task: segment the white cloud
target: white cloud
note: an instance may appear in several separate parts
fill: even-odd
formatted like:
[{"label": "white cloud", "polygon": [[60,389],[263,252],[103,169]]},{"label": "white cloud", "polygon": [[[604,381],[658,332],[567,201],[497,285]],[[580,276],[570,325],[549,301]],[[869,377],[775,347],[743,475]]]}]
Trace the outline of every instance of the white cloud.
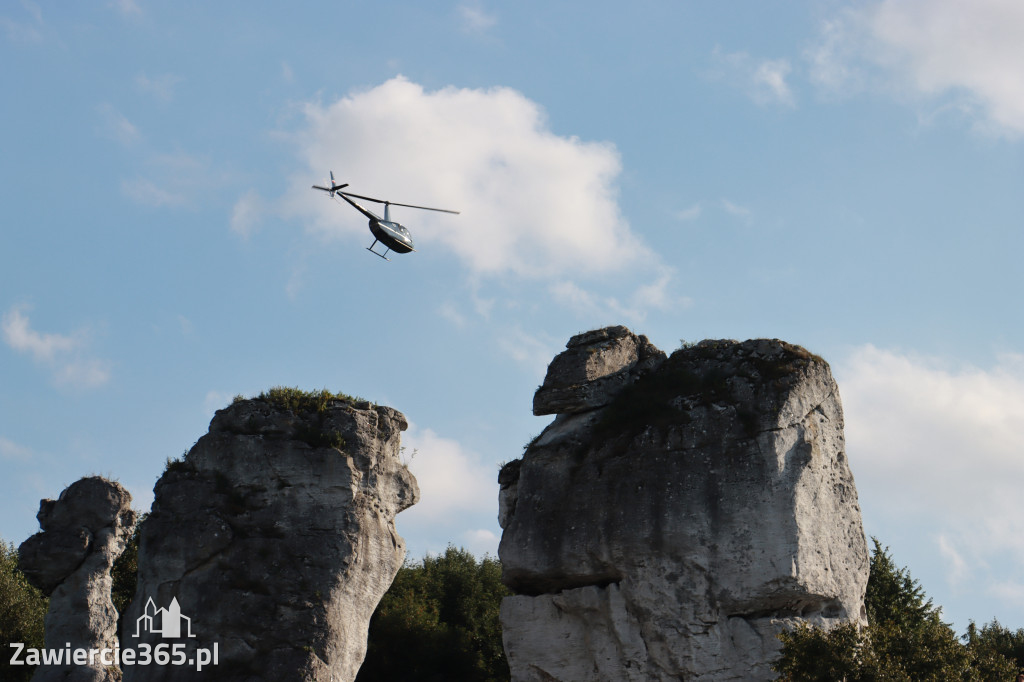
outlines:
[{"label": "white cloud", "polygon": [[31,16],[31,23],[26,23],[4,16],[0,17],[0,28],[12,42],[25,45],[42,42],[42,28],[44,23],[41,9],[38,4],[26,0],[22,0],[21,5],[23,10]]},{"label": "white cloud", "polygon": [[993,585],[990,591],[995,596],[1012,603],[1024,604],[1024,582],[1014,581],[1010,580]]},{"label": "white cloud", "polygon": [[824,22],[816,43],[807,48],[802,55],[809,64],[809,77],[812,82],[829,93],[850,95],[861,90],[863,86],[864,75],[858,63],[857,54],[863,49],[860,43],[863,36],[857,29],[859,22],[855,21],[852,14],[848,11],[844,15]]},{"label": "white cloud", "polygon": [[466,327],[468,323],[466,316],[462,314],[453,302],[447,301],[439,306],[438,311],[441,316],[454,324],[457,328],[462,329]]},{"label": "white cloud", "polygon": [[75,348],[79,344],[76,340],[69,336],[53,333],[40,333],[31,329],[29,320],[23,311],[27,310],[27,306],[16,306],[4,315],[2,323],[4,338],[10,347],[17,351],[29,353],[36,360],[42,362],[52,362],[58,354],[67,352]]},{"label": "white cloud", "polygon": [[789,59],[757,60],[745,52],[725,53],[717,46],[712,53],[714,66],[711,76],[725,81],[742,90],[760,106],[779,105],[790,107],[796,106],[795,97],[786,79],[792,69]]},{"label": "white cloud", "polygon": [[152,207],[178,207],[193,204],[204,195],[208,195],[222,187],[226,181],[226,174],[212,168],[209,162],[202,157],[183,152],[155,154],[146,159],[150,177],[139,177],[121,182],[121,189],[124,194],[138,203]]},{"label": "white cloud", "polygon": [[96,388],[106,383],[110,378],[110,368],[108,362],[91,358],[83,358],[63,363],[55,369],[55,381],[60,385],[75,388]]},{"label": "white cloud", "polygon": [[122,180],[121,189],[123,193],[137,203],[152,207],[179,206],[186,204],[186,199],[182,194],[170,191],[145,178],[138,178],[131,180]]},{"label": "white cloud", "polygon": [[864,506],[907,528],[923,525],[937,529],[937,550],[945,559],[950,580],[991,586],[1024,573],[1024,516],[1020,512],[1020,492],[1024,487],[1024,372],[1021,355],[1004,355],[993,369],[985,370],[974,367],[951,368],[939,360],[892,352],[865,345],[836,367],[845,410],[848,451]]},{"label": "white cloud", "polygon": [[480,557],[484,555],[489,555],[496,558],[500,539],[496,533],[488,529],[475,529],[464,532],[462,536],[463,546],[476,556]]},{"label": "white cloud", "polygon": [[183,315],[179,314],[176,317],[182,335],[187,337],[194,335],[194,325],[191,320]]},{"label": "white cloud", "polygon": [[752,216],[752,211],[749,209],[733,202],[723,198],[721,201],[721,205],[724,210],[731,215],[748,221]]},{"label": "white cloud", "polygon": [[617,204],[616,182],[622,166],[614,145],[558,136],[549,129],[542,108],[512,88],[472,89],[446,88],[430,92],[400,76],[367,91],[354,93],[328,105],[312,103],[305,107],[306,127],[294,136],[307,168],[294,178],[286,201],[289,211],[310,221],[318,229],[329,234],[347,234],[368,243],[372,240],[363,217],[346,205],[337,206],[313,195],[309,187],[333,169],[339,182],[352,182],[351,191],[384,199],[460,210],[459,216],[395,208],[392,215],[411,228],[419,250],[450,248],[474,273],[510,273],[540,277],[570,273],[599,274],[621,269],[653,255],[631,231]]},{"label": "white cloud", "polygon": [[150,78],[144,74],[140,74],[135,78],[136,86],[140,91],[153,96],[162,101],[168,102],[173,99],[175,86],[183,80],[182,77],[171,74],[166,74]]},{"label": "white cloud", "polygon": [[124,15],[137,17],[142,15],[142,10],[134,0],[114,0],[109,4]]},{"label": "white cloud", "polygon": [[213,198],[220,198],[235,180],[228,171],[215,165],[207,156],[180,151],[150,154],[144,159],[145,171],[130,179],[122,179],[121,192],[137,203],[153,207],[193,207]]},{"label": "white cloud", "polygon": [[970,571],[968,563],[966,559],[960,551],[955,547],[954,542],[945,535],[939,535],[938,540],[938,547],[941,554],[946,561],[948,580],[950,584],[957,585],[962,584],[970,575]]},{"label": "white cloud", "polygon": [[486,11],[479,0],[471,0],[461,4],[458,8],[463,30],[469,33],[481,33],[485,32],[497,24],[497,19],[494,14]]},{"label": "white cloud", "polygon": [[23,8],[27,12],[32,16],[33,20],[36,24],[42,24],[43,20],[42,11],[40,5],[30,0],[21,0],[20,4]]},{"label": "white cloud", "polygon": [[544,374],[551,359],[558,351],[558,345],[550,343],[537,337],[516,326],[510,329],[499,331],[496,342],[497,347],[506,355],[514,360],[539,378],[543,378]]},{"label": "white cloud", "polygon": [[268,208],[267,204],[255,190],[248,190],[234,205],[230,222],[231,230],[247,239],[259,226]]},{"label": "white cloud", "polygon": [[993,130],[1012,135],[1024,133],[1024,52],[1024,4],[1016,0],[881,0],[849,9],[824,24],[819,41],[804,54],[811,64],[812,78],[832,90],[858,88],[869,72],[888,88],[902,96],[909,92],[926,97],[952,98],[958,102],[956,109],[972,111],[977,118]]},{"label": "white cloud", "polygon": [[85,336],[84,332],[68,335],[53,333],[41,333],[32,329],[29,319],[25,313],[27,306],[15,306],[4,315],[0,324],[5,342],[14,350],[29,354],[36,362],[47,366],[52,370],[55,384],[73,388],[94,388],[107,382],[110,377],[109,362],[84,356]]},{"label": "white cloud", "polygon": [[592,292],[569,280],[561,280],[550,285],[549,290],[552,300],[573,310],[577,315],[590,318],[592,324],[599,326],[616,321],[620,322],[624,319],[633,323],[643,322],[651,309],[668,310],[687,307],[692,304],[691,299],[671,293],[674,270],[665,266],[653,267],[655,279],[649,283],[640,285],[624,300],[614,296],[603,296]]},{"label": "white cloud", "polygon": [[702,213],[702,207],[700,203],[697,203],[683,210],[676,211],[674,215],[676,219],[686,222],[696,220]]},{"label": "white cloud", "polygon": [[577,315],[594,319],[597,326],[602,326],[608,321],[625,318],[632,323],[641,322],[645,316],[645,310],[623,304],[617,297],[601,296],[589,291],[572,281],[563,280],[553,283],[549,288],[549,293],[554,301],[573,310]]},{"label": "white cloud", "polygon": [[4,437],[0,436],[0,459],[6,460],[29,461],[33,456],[32,450],[24,446],[22,446]]},{"label": "white cloud", "polygon": [[785,59],[763,61],[758,64],[752,75],[752,79],[754,86],[755,97],[759,97],[765,102],[776,102],[790,106],[795,105],[795,99],[786,79],[791,69],[789,61]]},{"label": "white cloud", "polygon": [[401,515],[403,523],[412,522],[422,523],[460,522],[466,513],[497,513],[497,467],[483,463],[479,456],[466,450],[455,440],[442,437],[430,429],[421,429],[411,426],[402,437],[403,455],[416,478],[421,492],[421,501]]},{"label": "white cloud", "polygon": [[139,140],[141,136],[136,126],[110,104],[105,103],[96,107],[101,119],[101,134],[123,145],[129,145]]},{"label": "white cloud", "polygon": [[645,311],[653,308],[664,311],[670,310],[681,307],[685,308],[692,305],[692,300],[688,297],[673,295],[670,290],[675,272],[668,268],[662,268],[659,274],[651,283],[639,286],[633,293],[630,300],[633,310]]}]

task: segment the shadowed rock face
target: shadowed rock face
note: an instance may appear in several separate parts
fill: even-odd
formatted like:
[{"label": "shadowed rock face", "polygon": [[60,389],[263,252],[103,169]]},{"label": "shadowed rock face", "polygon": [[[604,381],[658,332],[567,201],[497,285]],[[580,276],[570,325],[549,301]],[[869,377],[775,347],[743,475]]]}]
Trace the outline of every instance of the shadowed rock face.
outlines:
[{"label": "shadowed rock face", "polygon": [[[250,681],[307,680],[352,681],[364,657],[369,619],[404,559],[405,546],[394,525],[394,516],[419,500],[417,482],[399,461],[400,431],[408,427],[404,415],[388,407],[333,401],[325,409],[297,413],[263,400],[238,401],[215,415],[208,434],[201,438],[181,462],[172,464],[156,485],[153,509],[141,530],[138,588],[124,623],[124,645],[185,643],[188,651],[217,647],[218,663],[197,673],[194,666],[126,667],[125,680],[155,681],[184,680]],[[170,605],[173,598],[188,621],[181,620],[181,639],[166,639],[144,628],[134,637],[140,619]]]},{"label": "shadowed rock face", "polygon": [[[648,348],[646,364],[622,362],[626,376],[615,379],[620,388],[594,401],[595,392],[577,386],[580,401],[561,404],[557,418],[528,448],[522,459],[506,466],[500,476],[501,557],[504,582],[518,594],[503,601],[501,615],[506,650],[514,680],[771,680],[779,630],[800,621],[826,625],[846,621],[865,622],[863,600],[868,572],[868,556],[853,479],[846,460],[841,402],[827,363],[799,347],[776,340],[707,341],[665,357]],[[608,337],[629,338],[618,327],[589,334],[596,344],[574,343],[552,362],[542,393],[553,375],[569,376],[571,357],[597,367]]]},{"label": "shadowed rock face", "polygon": [[[19,567],[30,581],[51,598],[45,620],[45,647],[49,649],[114,649],[117,643],[117,612],[111,600],[111,570],[115,561],[123,552],[135,526],[136,514],[131,508],[131,495],[119,484],[96,476],[78,480],[62,492],[58,500],[42,499],[37,517],[42,530],[25,541],[19,549]],[[92,664],[40,666],[32,678],[36,682],[113,682],[121,677],[115,666],[108,668],[97,661]]]}]

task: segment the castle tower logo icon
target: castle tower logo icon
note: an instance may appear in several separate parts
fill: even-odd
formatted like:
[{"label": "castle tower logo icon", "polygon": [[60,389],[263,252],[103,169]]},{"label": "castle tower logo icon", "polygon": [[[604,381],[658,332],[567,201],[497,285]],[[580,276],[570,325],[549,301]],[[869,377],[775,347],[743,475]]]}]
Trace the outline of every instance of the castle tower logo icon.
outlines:
[{"label": "castle tower logo icon", "polygon": [[159,634],[164,638],[179,638],[183,637],[194,638],[195,636],[191,631],[191,619],[181,614],[181,610],[176,598],[172,598],[170,605],[166,608],[158,608],[153,599],[149,598],[142,616],[137,619],[136,630],[134,637],[139,637],[141,633],[146,632],[154,634]]}]

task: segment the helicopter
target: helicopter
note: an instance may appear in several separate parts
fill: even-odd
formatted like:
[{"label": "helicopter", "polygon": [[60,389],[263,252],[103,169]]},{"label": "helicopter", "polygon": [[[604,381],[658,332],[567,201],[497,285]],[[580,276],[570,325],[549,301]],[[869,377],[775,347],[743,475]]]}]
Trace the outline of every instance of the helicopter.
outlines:
[{"label": "helicopter", "polygon": [[[369,219],[369,228],[376,240],[367,250],[389,262],[387,254],[392,251],[400,254],[415,251],[409,230],[400,223],[390,220],[390,205],[455,214],[460,212],[445,209],[426,207],[388,201],[342,191],[349,183],[337,184],[331,170],[330,175],[330,186],[313,185],[311,188],[327,192],[332,201],[337,195]],[[384,218],[380,217],[357,203],[353,198],[384,204]],[[379,241],[385,248],[384,254],[377,252],[374,248]]]}]

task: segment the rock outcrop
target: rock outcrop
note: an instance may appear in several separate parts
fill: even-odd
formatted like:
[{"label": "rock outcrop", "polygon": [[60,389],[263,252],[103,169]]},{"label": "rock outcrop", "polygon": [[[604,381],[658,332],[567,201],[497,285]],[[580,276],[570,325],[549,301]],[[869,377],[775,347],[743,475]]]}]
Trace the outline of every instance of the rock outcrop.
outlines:
[{"label": "rock outcrop", "polygon": [[[89,477],[77,481],[64,490],[57,500],[42,499],[37,517],[43,531],[28,538],[19,548],[19,567],[31,582],[49,596],[49,607],[45,619],[45,648],[50,649],[115,649],[117,645],[117,612],[111,599],[111,570],[115,561],[123,552],[136,524],[136,515],[131,506],[131,496],[120,484],[98,477]],[[32,678],[34,682],[114,682],[121,679],[116,666],[106,666],[95,659],[80,666],[69,660],[60,665],[44,665],[39,667]]]},{"label": "rock outcrop", "polygon": [[535,400],[535,412],[557,411],[557,417],[519,459],[505,466],[499,476],[502,578],[517,594],[504,600],[500,611],[505,645],[514,681],[771,680],[770,664],[779,654],[778,632],[801,621],[824,626],[841,622],[865,623],[863,599],[868,573],[868,555],[854,483],[845,455],[841,402],[827,363],[802,348],[778,340],[706,341],[665,356],[620,326],[576,336],[553,362]]},{"label": "rock outcrop", "polygon": [[[354,678],[365,654],[369,618],[403,562],[406,548],[394,525],[395,514],[417,502],[419,494],[415,479],[399,460],[400,432],[408,427],[404,416],[392,408],[323,397],[318,401],[239,400],[216,414],[208,431],[180,462],[172,462],[156,485],[153,510],[141,528],[138,587],[124,623],[123,640],[125,647],[184,643],[189,662],[216,650],[216,662],[197,672],[195,665],[125,666],[125,679],[150,682],[196,680],[267,682],[298,680],[343,682]],[[167,639],[167,617],[180,627],[180,639]]]},{"label": "rock outcrop", "polygon": [[665,353],[653,346],[645,336],[637,336],[623,326],[614,326],[577,335],[568,342],[566,351],[558,355],[550,364],[544,383],[535,394],[533,410],[535,415],[580,413],[603,406],[626,385],[666,358]]}]

